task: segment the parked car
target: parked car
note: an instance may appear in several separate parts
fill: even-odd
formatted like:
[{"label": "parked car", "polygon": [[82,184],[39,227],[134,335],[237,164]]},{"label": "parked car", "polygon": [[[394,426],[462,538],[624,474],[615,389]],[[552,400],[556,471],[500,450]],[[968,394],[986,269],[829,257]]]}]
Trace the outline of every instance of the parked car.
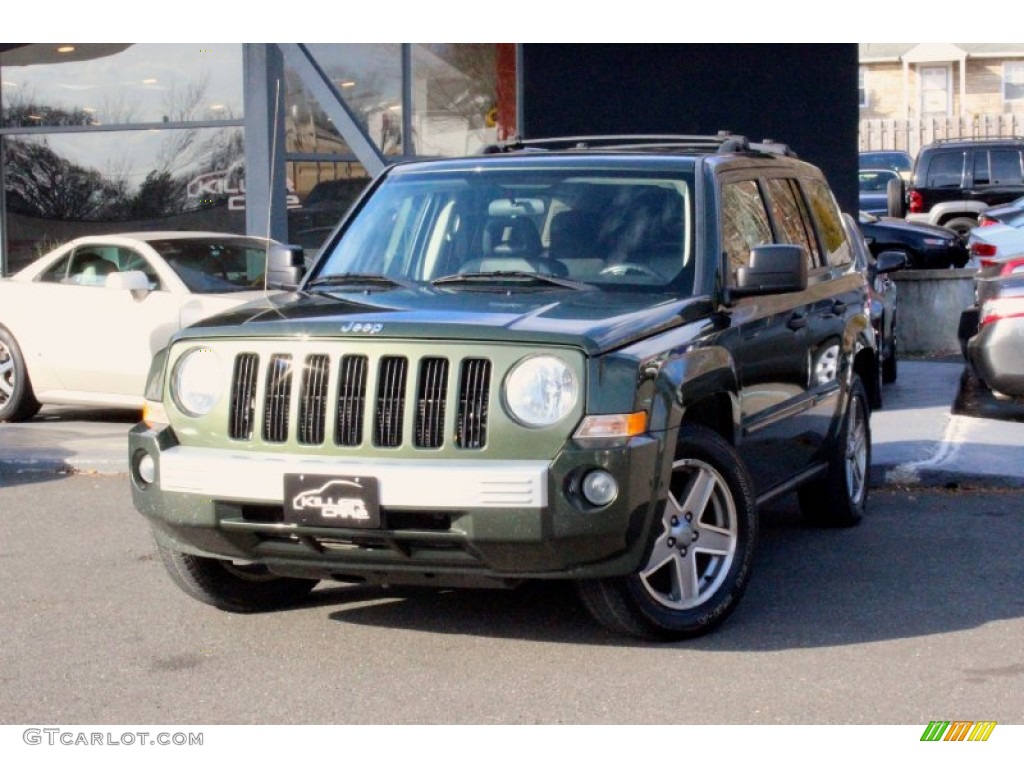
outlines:
[{"label": "parked car", "polygon": [[871,253],[877,257],[885,251],[897,251],[906,254],[908,266],[915,269],[944,269],[952,267],[960,268],[967,264],[969,255],[962,236],[945,227],[910,222],[894,218],[880,218],[861,210],[858,218],[859,226],[868,243]]},{"label": "parked car", "polygon": [[154,352],[165,346],[172,333],[204,317],[261,297],[269,242],[263,239],[220,233],[182,232],[143,233],[80,237],[62,245],[0,283],[0,422],[30,419],[43,403],[132,408],[142,408],[146,375]]},{"label": "parked car", "polygon": [[858,172],[859,194],[859,210],[878,216],[884,216],[889,214],[891,188],[894,183],[897,190],[902,191],[900,175],[895,171],[888,169],[863,169]]},{"label": "parked car", "polygon": [[913,165],[913,158],[908,152],[897,150],[874,150],[859,152],[858,165],[860,170],[873,169],[889,169],[897,172],[904,181],[909,181]]},{"label": "parked car", "polygon": [[967,244],[971,267],[979,267],[1005,261],[1007,258],[1024,254],[1024,215],[1019,219],[1010,219],[1011,223],[997,224],[976,228],[971,231]]},{"label": "parked car", "polygon": [[870,454],[870,399],[879,381],[873,331],[864,314],[869,292],[824,174],[777,143],[752,144],[741,136],[556,138],[494,146],[479,156],[394,164],[384,171],[331,235],[298,291],[269,298],[273,310],[240,308],[183,330],[153,361],[144,421],[130,432],[130,476],[135,507],[151,521],[168,574],[189,596],[228,611],[274,610],[302,600],[319,579],[442,586],[512,586],[525,579],[571,579],[594,618],[617,631],[649,639],[685,639],[715,629],[737,605],[749,579],[758,537],[757,501],[795,490],[808,522],[852,526],[865,511]]},{"label": "parked car", "polygon": [[977,331],[966,340],[965,353],[973,372],[997,397],[1010,398],[1024,397],[1024,257],[1017,259],[1016,268],[997,278],[991,280],[979,297]]},{"label": "parked car", "polygon": [[906,218],[910,221],[943,225],[964,235],[977,225],[979,216],[986,208],[1010,202],[1024,194],[1024,138],[1000,138],[996,139],[965,139],[936,141],[923,147],[918,154],[907,191],[908,211]]},{"label": "parked car", "polygon": [[[882,383],[894,383],[898,376],[898,344],[897,340],[898,292],[896,284],[890,277],[891,273],[907,267],[907,257],[904,251],[883,251],[876,258],[870,251],[866,240],[852,216],[843,214],[849,238],[854,250],[855,264],[866,274],[870,300],[869,308],[880,362],[879,371]],[[882,407],[881,387],[875,406]]]},{"label": "parked car", "polygon": [[1024,225],[1024,195],[1011,202],[1006,204],[987,208],[979,214],[979,226],[989,226],[1000,223],[1007,223],[1018,227]]},{"label": "parked car", "polygon": [[[977,268],[974,278],[974,303],[963,311],[959,321],[958,334],[961,350],[969,360],[968,343],[979,331],[982,312],[986,303],[1000,298],[1006,288],[1016,286],[1018,280],[1024,280],[1024,250],[1013,252],[1011,248],[1005,255],[999,255],[994,246],[991,254],[983,248],[988,244],[975,242],[976,250],[987,254],[972,259]],[[978,232],[999,230],[1005,225],[997,225]]]}]

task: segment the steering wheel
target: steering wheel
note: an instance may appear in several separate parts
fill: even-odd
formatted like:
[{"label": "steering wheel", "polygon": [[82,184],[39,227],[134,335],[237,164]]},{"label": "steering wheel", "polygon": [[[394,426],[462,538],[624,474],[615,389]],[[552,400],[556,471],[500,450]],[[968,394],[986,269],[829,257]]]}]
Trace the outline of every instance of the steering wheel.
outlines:
[{"label": "steering wheel", "polygon": [[598,273],[602,276],[640,276],[647,277],[661,281],[664,281],[664,277],[653,269],[643,264],[627,262],[607,266]]}]

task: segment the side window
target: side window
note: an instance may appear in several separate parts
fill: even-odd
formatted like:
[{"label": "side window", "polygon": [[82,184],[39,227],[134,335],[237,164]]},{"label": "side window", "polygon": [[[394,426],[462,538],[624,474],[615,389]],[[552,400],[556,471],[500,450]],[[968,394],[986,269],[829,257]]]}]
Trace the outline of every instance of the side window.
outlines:
[{"label": "side window", "polygon": [[121,247],[117,249],[116,258],[117,263],[121,272],[133,271],[140,271],[144,273],[149,281],[151,291],[161,289],[159,278],[152,264],[143,256],[137,252],[129,248]]},{"label": "side window", "polygon": [[102,246],[89,245],[76,248],[73,255],[67,281],[73,284],[97,287],[101,287],[105,285],[107,275],[119,271],[116,261],[115,248]]},{"label": "side window", "polygon": [[973,153],[973,181],[974,185],[988,185],[992,183],[989,167],[989,153],[986,151],[978,150]]},{"label": "side window", "polygon": [[807,269],[812,270],[821,264],[820,256],[814,231],[805,203],[793,180],[776,178],[770,178],[766,183],[771,203],[772,213],[776,226],[779,242],[803,246],[807,255]]},{"label": "side window", "polygon": [[994,149],[990,151],[991,179],[989,183],[995,185],[1007,185],[1018,186],[1024,183],[1022,176],[1021,155],[1020,150],[1006,149]]},{"label": "side window", "polygon": [[813,216],[817,224],[817,230],[824,250],[827,263],[834,267],[842,267],[851,263],[852,257],[849,244],[847,240],[837,204],[827,184],[819,180],[811,180],[803,182]]},{"label": "side window", "polygon": [[759,245],[773,243],[773,238],[769,218],[757,183],[754,179],[722,184],[721,234],[722,238],[722,247],[728,259],[730,281],[735,282],[736,272],[739,267],[748,266],[750,250]]},{"label": "side window", "polygon": [[943,151],[934,153],[930,161],[925,183],[925,187],[960,187],[962,179],[964,162],[964,152]]},{"label": "side window", "polygon": [[50,282],[55,283],[68,282],[68,270],[71,259],[70,253],[60,259],[52,266],[36,279],[40,282]]}]

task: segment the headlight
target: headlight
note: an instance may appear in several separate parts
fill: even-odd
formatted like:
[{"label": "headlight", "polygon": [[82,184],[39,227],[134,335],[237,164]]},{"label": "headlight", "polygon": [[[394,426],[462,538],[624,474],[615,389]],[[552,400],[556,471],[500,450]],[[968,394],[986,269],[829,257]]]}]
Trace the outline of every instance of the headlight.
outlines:
[{"label": "headlight", "polygon": [[579,393],[579,385],[576,375],[568,365],[559,359],[551,356],[536,356],[526,358],[519,362],[508,375],[505,384],[505,403],[511,415],[522,424],[533,427],[550,426],[568,415],[576,405]]},{"label": "headlight", "polygon": [[171,382],[171,394],[176,405],[185,414],[196,417],[209,413],[219,400],[223,386],[223,372],[220,359],[213,350],[203,347],[197,347],[184,354],[176,363]]}]

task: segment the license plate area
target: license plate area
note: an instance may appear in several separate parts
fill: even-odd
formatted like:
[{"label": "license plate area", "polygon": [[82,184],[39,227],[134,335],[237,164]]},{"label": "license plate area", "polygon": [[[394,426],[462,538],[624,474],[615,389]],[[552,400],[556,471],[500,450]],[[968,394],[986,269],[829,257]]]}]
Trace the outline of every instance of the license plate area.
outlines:
[{"label": "license plate area", "polygon": [[365,528],[380,528],[379,484],[376,477],[286,473],[284,477],[284,495],[283,522],[316,527]]}]

